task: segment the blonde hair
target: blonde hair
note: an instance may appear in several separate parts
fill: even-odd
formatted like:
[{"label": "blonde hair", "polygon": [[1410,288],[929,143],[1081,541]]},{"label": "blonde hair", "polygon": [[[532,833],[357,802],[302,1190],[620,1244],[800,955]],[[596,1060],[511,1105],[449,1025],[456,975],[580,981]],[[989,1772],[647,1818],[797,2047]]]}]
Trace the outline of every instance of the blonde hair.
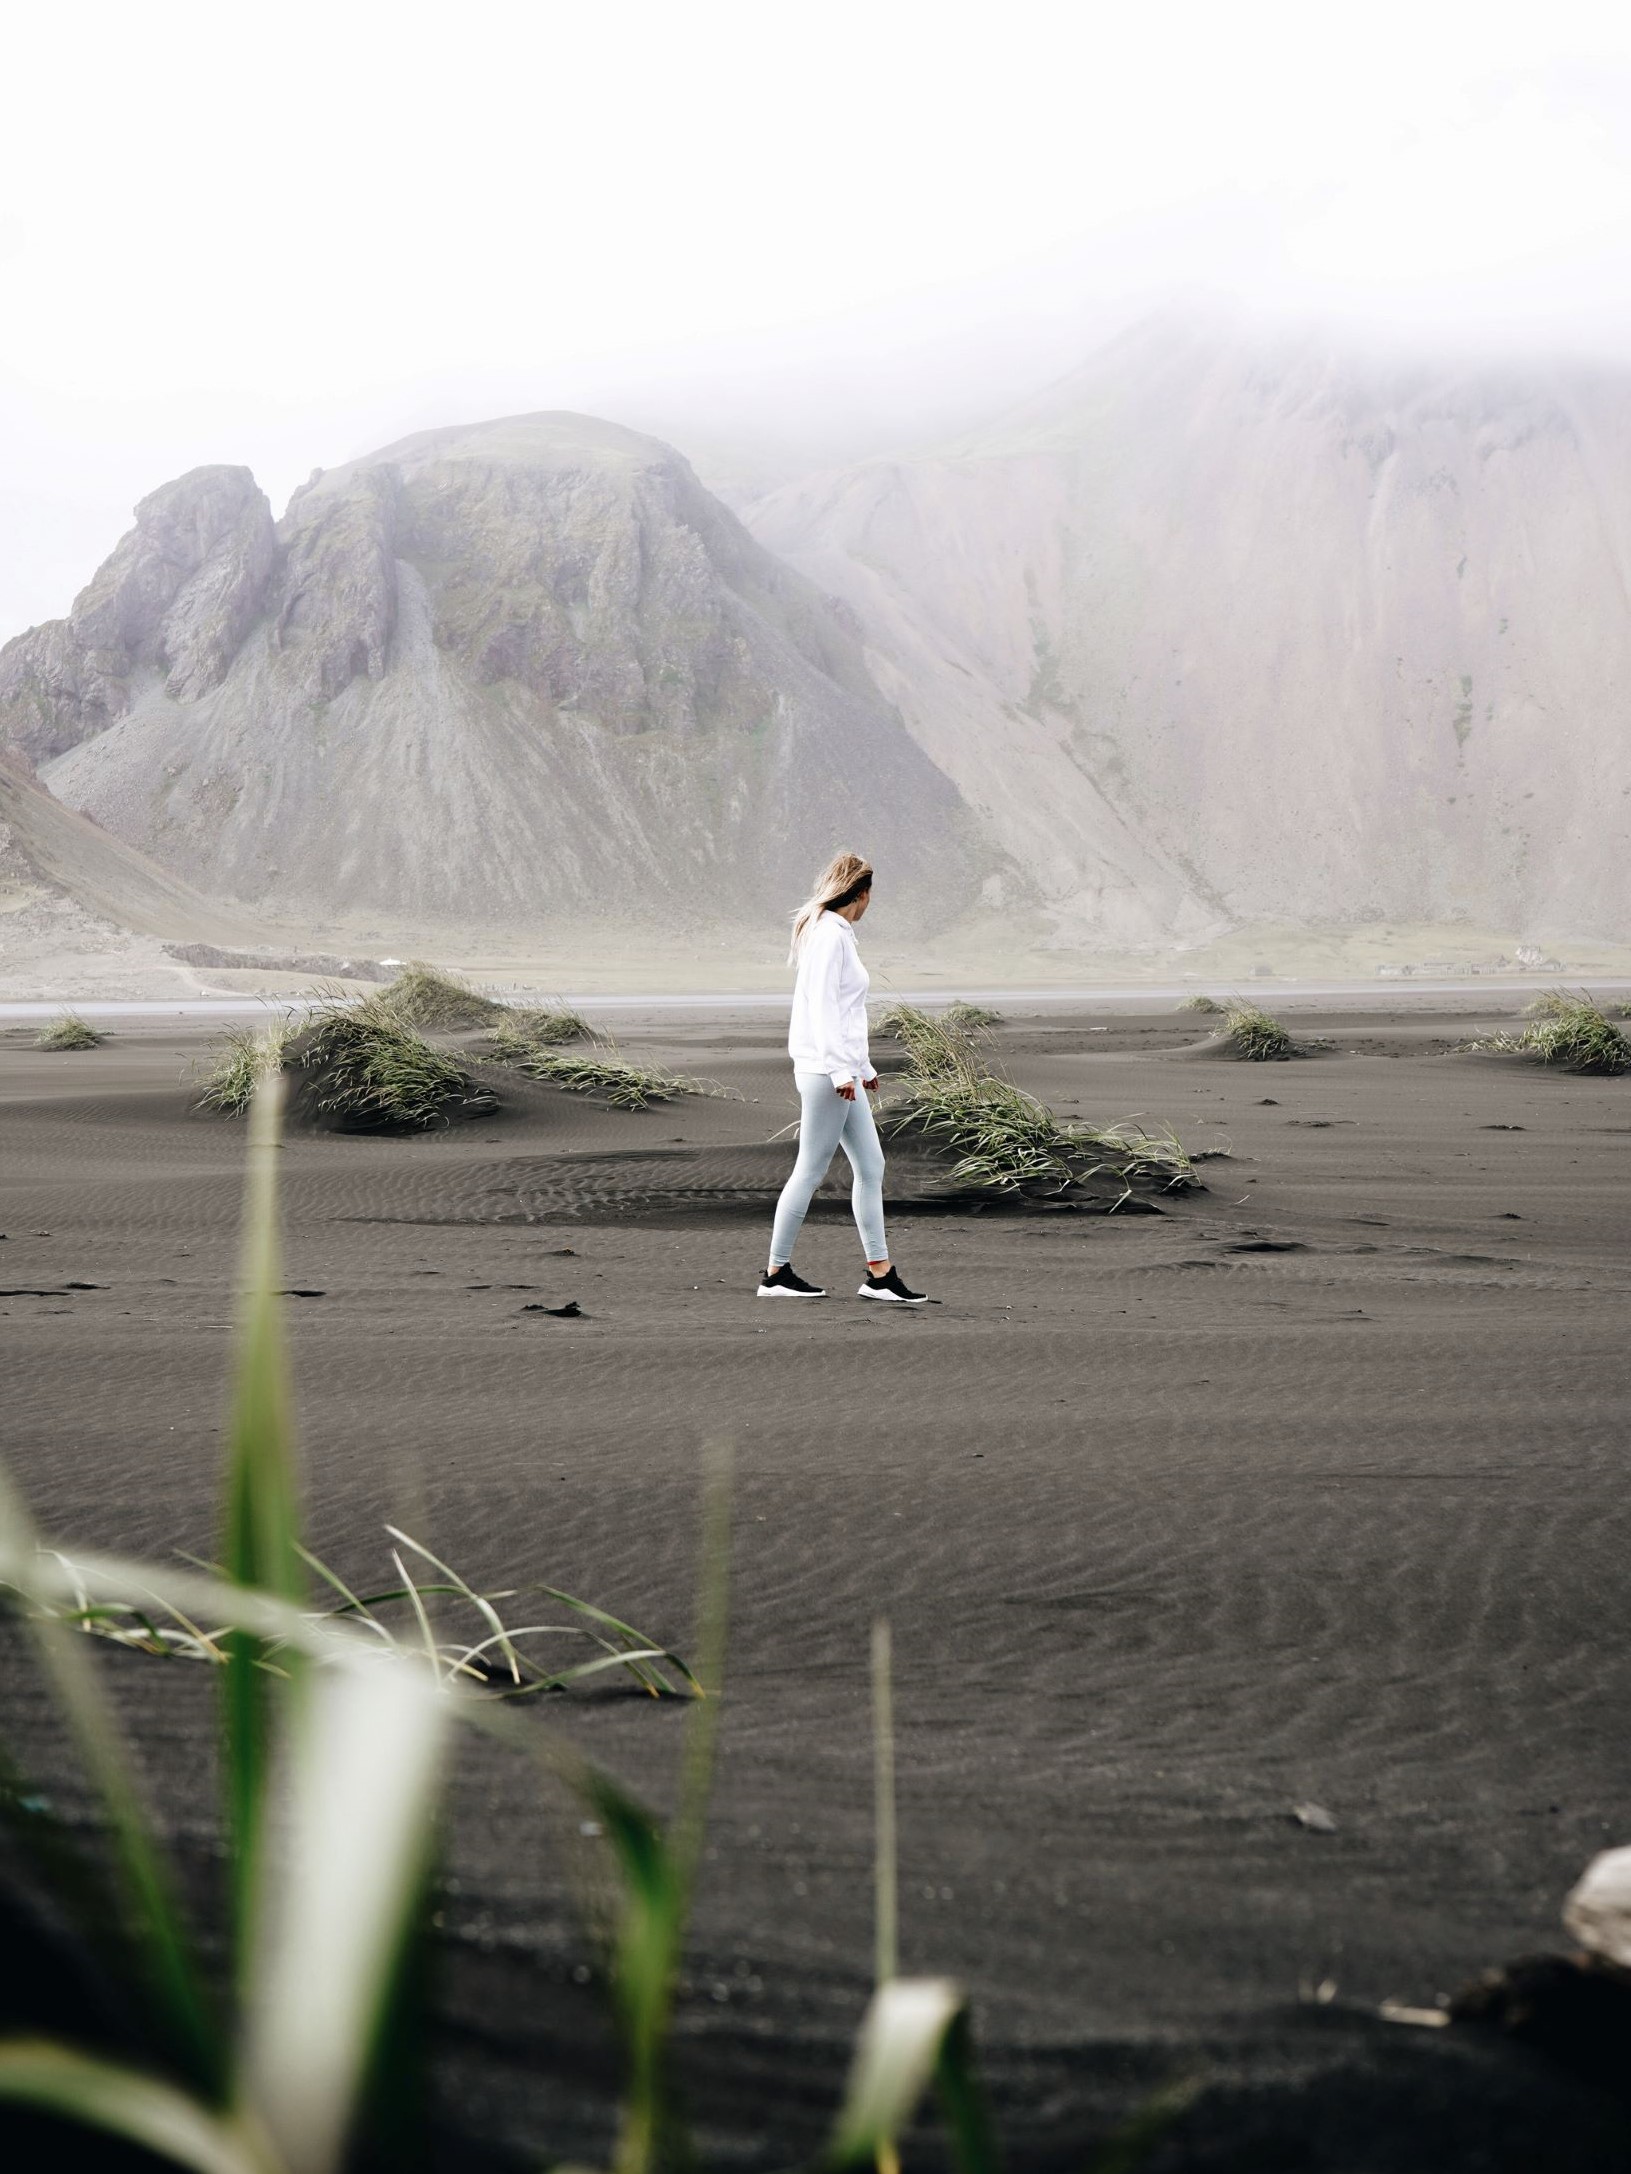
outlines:
[{"label": "blonde hair", "polygon": [[817,879],[812,892],[793,917],[789,964],[795,964],[804,938],[819,915],[840,900],[869,888],[874,872],[871,864],[853,852],[843,851],[834,855]]}]

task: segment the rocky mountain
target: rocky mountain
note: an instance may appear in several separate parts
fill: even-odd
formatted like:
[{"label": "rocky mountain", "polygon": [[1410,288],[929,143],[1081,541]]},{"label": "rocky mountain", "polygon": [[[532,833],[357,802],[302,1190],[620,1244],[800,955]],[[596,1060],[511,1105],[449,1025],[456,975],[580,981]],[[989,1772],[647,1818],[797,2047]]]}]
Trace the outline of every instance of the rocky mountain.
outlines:
[{"label": "rocky mountain", "polygon": [[218,687],[263,602],[275,559],[275,538],[270,506],[247,469],[220,467],[199,470],[154,492],[137,507],[136,524],[76,600],[68,619],[36,628],[0,650],[0,713],[4,742],[37,764],[114,724],[149,683],[182,703]]},{"label": "rocky mountain", "polygon": [[1222,924],[1472,923],[1544,941],[1578,935],[1624,939],[1631,916],[1631,382],[1623,373],[1434,367],[1339,352],[1323,341],[1161,319],[1142,326],[999,424],[929,453],[807,478],[748,509],[758,538],[854,608],[876,680],[998,847],[1039,886],[1063,941],[1180,939]]},{"label": "rocky mountain", "polygon": [[927,452],[806,477],[749,506],[750,534],[667,445],[613,425],[555,413],[423,434],[311,481],[278,522],[246,469],[200,469],[155,493],[68,616],[0,649],[0,747],[32,760],[50,791],[190,886],[282,921],[386,930],[765,927],[836,842],[860,843],[927,929],[980,905],[1005,911],[1003,937],[1081,949],[1164,948],[1271,923],[1303,930],[1467,922],[1515,941],[1624,940],[1631,904],[1631,379],[1606,372],[1435,367],[1338,350],[1323,339],[1153,319],[993,426]]},{"label": "rocky mountain", "polygon": [[208,895],[295,915],[389,917],[422,928],[637,921],[655,914],[697,925],[779,915],[834,845],[853,841],[886,862],[924,919],[960,901],[996,856],[979,848],[953,786],[922,751],[872,681],[848,615],[755,542],[668,446],[606,423],[550,413],[422,434],[310,481],[278,523],[246,469],[201,468],[142,501],[135,525],[62,621],[32,630],[0,650],[0,742],[33,761],[49,791]]}]

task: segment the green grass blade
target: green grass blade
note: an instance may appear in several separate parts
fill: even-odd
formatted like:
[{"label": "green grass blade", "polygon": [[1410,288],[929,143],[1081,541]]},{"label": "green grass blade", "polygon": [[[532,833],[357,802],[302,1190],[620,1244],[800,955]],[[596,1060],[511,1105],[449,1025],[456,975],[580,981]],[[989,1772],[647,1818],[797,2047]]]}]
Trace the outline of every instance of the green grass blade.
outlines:
[{"label": "green grass blade", "polygon": [[670,2105],[666,2076],[667,2046],[678,1967],[703,1844],[722,1699],[728,1601],[730,1488],[729,1454],[716,1448],[707,1459],[700,1555],[697,1700],[688,1721],[676,1813],[669,1835],[607,1777],[586,1769],[580,1782],[598,1808],[621,1878],[621,1906],[614,1946],[614,1984],[627,2064],[614,2174],[647,2174],[658,2161],[688,2156]]},{"label": "green grass blade", "polygon": [[911,2118],[936,2072],[944,2044],[965,2004],[961,1988],[948,1980],[894,1978],[877,1989],[864,2020],[846,2092],[826,2157],[834,2167],[857,2167],[873,2162],[890,2149]]},{"label": "green grass blade", "polygon": [[177,2088],[127,2068],[46,2041],[16,2040],[0,2044],[0,2100],[106,2132],[197,2174],[280,2174],[275,2163],[236,2122],[224,2119]]},{"label": "green grass blade", "polygon": [[419,1626],[422,1642],[434,1676],[439,1680],[441,1671],[441,1658],[433,1630],[418,1587],[409,1576],[399,1553],[393,1551],[392,1559],[405,1582],[406,1590]]},{"label": "green grass blade", "polygon": [[277,1850],[264,1855],[247,1986],[246,2044],[240,2080],[241,2104],[275,2141],[290,2174],[330,2174],[338,2167],[359,2091],[394,1996],[429,1858],[440,1769],[455,1702],[413,1663],[371,1655],[308,1675],[288,1735],[288,1819]]},{"label": "green grass blade", "polygon": [[[369,1617],[374,1609],[394,1601],[410,1600],[414,1594],[453,1597],[459,1589],[451,1585],[410,1581],[395,1587],[348,1599],[347,1605],[330,1611],[334,1619],[343,1618],[361,1610],[364,1617]],[[388,1638],[394,1638],[388,1627],[375,1621],[372,1627],[385,1629]],[[336,1590],[349,1591],[337,1585]]]},{"label": "green grass blade", "polygon": [[888,1620],[879,1616],[873,1623],[871,1654],[873,1703],[875,1822],[875,1975],[880,1986],[898,1974],[898,1926],[896,1792],[895,1787],[891,1632]]},{"label": "green grass blade", "polygon": [[129,1769],[119,1731],[83,1634],[50,1618],[51,1598],[65,1585],[74,1596],[85,1594],[83,1566],[72,1570],[42,1552],[25,1505],[0,1466],[0,1577],[24,1596],[30,1630],[57,1707],[107,1819],[130,1949],[137,1959],[156,2026],[179,2072],[204,2090],[218,2090],[224,2079],[224,2053],[199,1981],[189,1937],[170,1872]]},{"label": "green grass blade", "polygon": [[390,1643],[390,1632],[373,1615],[368,1601],[357,1596],[322,1559],[302,1544],[297,1543],[296,1552],[303,1563],[343,1598],[345,1609],[335,1612],[355,1614],[359,1621],[376,1631],[381,1638]]},{"label": "green grass blade", "polygon": [[657,1821],[605,1774],[585,1768],[577,1784],[605,1831],[620,1881],[612,1960],[613,1996],[625,2059],[624,2088],[614,2160],[615,2174],[648,2174],[658,2162],[667,2120],[665,2062],[675,1974],[684,1921],[684,1885],[672,1851]]},{"label": "green grass blade", "polygon": [[[595,1605],[556,1588],[540,1585],[529,1589],[557,1602],[592,1623],[604,1626],[630,1647],[644,1649],[655,1644],[648,1636]],[[665,1649],[664,1656],[682,1676],[694,1695],[702,1696],[702,1685],[697,1675],[681,1656]],[[672,1691],[672,1687],[656,1670],[644,1670],[630,1659],[630,1671],[649,1689],[655,1692]],[[609,1653],[622,1650],[618,1646],[602,1641]]]},{"label": "green grass blade", "polygon": [[[261,1077],[252,1106],[241,1264],[237,1375],[228,1436],[224,1560],[231,1581],[295,1603],[303,1597],[305,1585],[298,1549],[297,1487],[281,1320],[276,1160],[279,1149],[284,1079],[276,1070]],[[261,1664],[267,1652],[261,1639],[237,1628],[225,1637],[229,1660],[224,1674],[225,1767],[235,1920],[241,1949],[255,1881],[271,1746],[273,1704],[281,1693]]]},{"label": "green grass blade", "polygon": [[518,1685],[522,1680],[520,1658],[500,1618],[488,1599],[474,1590],[448,1565],[405,1532],[388,1524],[386,1529],[389,1534],[417,1553],[450,1580],[460,1595],[482,1615],[512,1672],[513,1679]]},{"label": "green grass blade", "polygon": [[565,1688],[577,1682],[624,1665],[624,1655],[601,1655],[593,1660],[524,1682],[519,1688],[522,1693],[541,1692]]},{"label": "green grass blade", "polygon": [[955,2017],[942,2040],[934,2075],[935,2092],[951,2145],[954,2163],[962,2174],[996,2174],[1001,2165],[1001,2155],[987,2097],[976,2063],[971,2023],[966,2008]]}]

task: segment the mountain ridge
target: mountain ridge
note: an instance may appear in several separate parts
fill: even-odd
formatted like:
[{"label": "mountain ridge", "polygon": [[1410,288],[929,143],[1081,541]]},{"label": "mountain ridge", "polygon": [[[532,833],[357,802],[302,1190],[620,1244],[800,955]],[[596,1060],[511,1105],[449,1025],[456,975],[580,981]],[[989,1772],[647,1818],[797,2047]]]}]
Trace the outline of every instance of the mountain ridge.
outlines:
[{"label": "mountain ridge", "polygon": [[1064,952],[1190,950],[1238,929],[1469,925],[1539,942],[1621,938],[1631,905],[1631,378],[1602,369],[1432,362],[1164,315],[1122,334],[1057,381],[945,444],[813,472],[732,513],[659,438],[561,410],[413,433],[303,485],[276,523],[247,469],[202,469],[155,492],[68,615],[0,649],[0,741],[35,759],[43,784],[200,892],[283,918],[420,926],[763,925],[835,844],[870,851],[916,930],[1016,916],[1029,943]]},{"label": "mountain ridge", "polygon": [[37,761],[49,789],[208,894],[275,911],[516,927],[646,912],[697,922],[761,918],[837,845],[857,840],[894,866],[925,917],[955,901],[980,855],[951,788],[920,754],[870,679],[846,613],[762,549],[669,446],[597,419],[550,412],[422,433],[310,480],[275,525],[270,560],[258,546],[260,497],[246,471],[197,471],[143,500],[137,522],[68,615],[0,650],[0,731]]}]

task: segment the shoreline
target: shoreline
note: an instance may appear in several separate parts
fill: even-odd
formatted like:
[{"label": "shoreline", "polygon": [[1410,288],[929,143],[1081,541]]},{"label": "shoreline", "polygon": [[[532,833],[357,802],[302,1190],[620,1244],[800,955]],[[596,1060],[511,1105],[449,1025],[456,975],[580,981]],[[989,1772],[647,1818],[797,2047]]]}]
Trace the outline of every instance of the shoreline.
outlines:
[{"label": "shoreline", "polygon": [[[1334,1001],[1365,1010],[1420,1009],[1420,1000],[1469,999],[1466,1009],[1485,1010],[1490,996],[1528,997],[1562,985],[1602,996],[1631,998],[1631,976],[1532,974],[1506,976],[1484,975],[1415,981],[1253,980],[1229,992],[1255,1002],[1276,999],[1288,1007]],[[252,1018],[270,1011],[296,1011],[326,1001],[320,993],[294,992],[253,995],[225,992],[180,999],[58,997],[0,1000],[0,1026],[47,1019],[66,1009],[88,1017],[159,1021]],[[1179,1006],[1201,991],[1194,982],[1106,982],[1054,987],[989,985],[879,991],[872,1000],[931,1006],[957,1000],[1040,1008],[1113,1010],[1123,1006]],[[546,996],[579,1005],[644,1015],[777,1010],[790,1004],[790,991],[605,992],[552,986]],[[544,990],[492,991],[517,1006],[547,1000]]]}]

